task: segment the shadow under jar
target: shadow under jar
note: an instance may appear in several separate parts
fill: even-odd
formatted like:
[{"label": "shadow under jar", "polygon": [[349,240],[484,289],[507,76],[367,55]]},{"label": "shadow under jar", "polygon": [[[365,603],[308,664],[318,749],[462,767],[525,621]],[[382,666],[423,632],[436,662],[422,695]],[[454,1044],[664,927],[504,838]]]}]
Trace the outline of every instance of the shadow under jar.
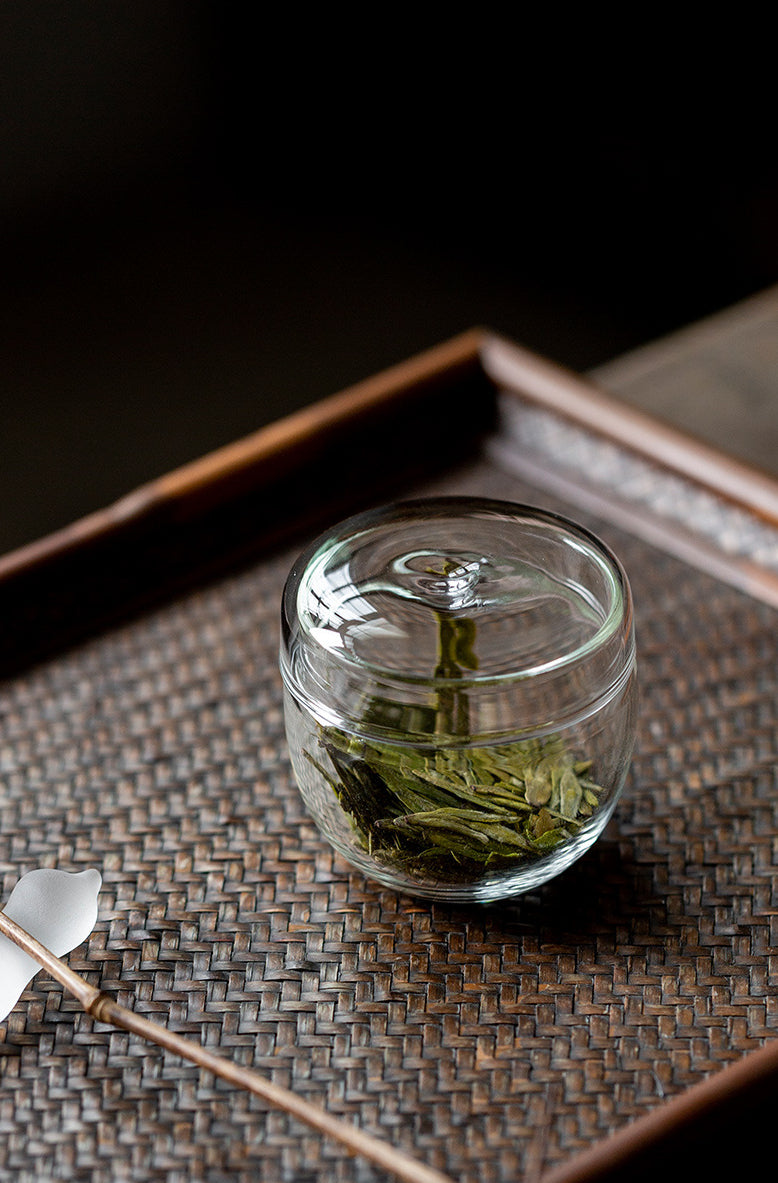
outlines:
[{"label": "shadow under jar", "polygon": [[306,806],[326,839],[350,864],[375,881],[414,895],[439,900],[493,902],[537,887],[578,860],[603,831],[622,790],[634,743],[637,691],[632,601],[626,574],[611,551],[585,528],[552,513],[523,505],[482,499],[450,497],[391,504],[350,518],[321,535],[301,556],[290,572],[283,594],[281,654],[287,736],[294,773]]}]

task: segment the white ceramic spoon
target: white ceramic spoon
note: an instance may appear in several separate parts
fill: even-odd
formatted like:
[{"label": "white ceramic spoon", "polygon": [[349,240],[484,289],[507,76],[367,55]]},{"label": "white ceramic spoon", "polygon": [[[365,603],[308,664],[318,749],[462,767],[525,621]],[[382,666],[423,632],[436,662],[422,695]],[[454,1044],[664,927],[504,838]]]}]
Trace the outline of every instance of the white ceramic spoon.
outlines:
[{"label": "white ceramic spoon", "polygon": [[[55,869],[40,868],[25,874],[15,886],[4,909],[5,914],[59,957],[70,952],[87,939],[95,925],[98,911],[97,900],[102,881],[100,873],[94,868],[73,874]],[[39,970],[40,964],[0,933],[0,1021],[6,1018],[18,1001],[25,988]]]}]

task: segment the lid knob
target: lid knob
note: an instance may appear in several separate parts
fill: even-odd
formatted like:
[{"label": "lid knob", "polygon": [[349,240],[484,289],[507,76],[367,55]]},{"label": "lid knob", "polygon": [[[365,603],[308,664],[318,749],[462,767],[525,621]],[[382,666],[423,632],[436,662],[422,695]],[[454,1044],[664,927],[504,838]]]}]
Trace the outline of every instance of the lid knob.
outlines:
[{"label": "lid knob", "polygon": [[392,574],[398,585],[434,608],[455,611],[470,607],[476,602],[476,591],[482,576],[482,565],[486,560],[443,553],[438,551],[417,551],[400,556],[394,561]]}]

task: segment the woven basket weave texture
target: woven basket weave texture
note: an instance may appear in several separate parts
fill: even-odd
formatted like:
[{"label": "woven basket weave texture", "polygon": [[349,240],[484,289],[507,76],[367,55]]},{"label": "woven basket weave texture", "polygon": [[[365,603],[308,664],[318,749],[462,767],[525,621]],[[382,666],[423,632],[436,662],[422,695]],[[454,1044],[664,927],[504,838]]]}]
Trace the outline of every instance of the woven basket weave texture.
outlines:
[{"label": "woven basket weave texture", "polygon": [[[641,700],[639,740],[627,789],[604,837],[578,864],[542,890],[499,908],[467,909],[411,900],[364,880],[329,850],[306,815],[292,780],[285,746],[277,656],[279,600],[297,546],[110,632],[0,686],[0,876],[4,900],[21,874],[37,866],[99,867],[104,879],[97,928],[69,963],[121,1002],[255,1068],[466,1183],[531,1179],[763,1043],[776,1029],[778,642],[776,612],[601,522],[595,522],[482,463],[419,492],[477,492],[558,508],[594,527],[619,554],[630,576],[636,602]],[[0,1180],[182,1181],[278,1179],[295,1183],[378,1179],[378,1173],[284,1116],[142,1041],[94,1023],[41,972],[0,1031]]]}]

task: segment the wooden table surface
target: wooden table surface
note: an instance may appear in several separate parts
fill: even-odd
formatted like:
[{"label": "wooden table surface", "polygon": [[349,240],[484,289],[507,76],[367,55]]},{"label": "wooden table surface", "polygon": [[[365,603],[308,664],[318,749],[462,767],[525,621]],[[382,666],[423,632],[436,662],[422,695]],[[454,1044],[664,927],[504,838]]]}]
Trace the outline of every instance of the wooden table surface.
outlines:
[{"label": "wooden table surface", "polygon": [[778,476],[778,288],[772,288],[715,315],[592,370],[589,376],[601,387],[653,415],[670,422],[737,457]]}]

